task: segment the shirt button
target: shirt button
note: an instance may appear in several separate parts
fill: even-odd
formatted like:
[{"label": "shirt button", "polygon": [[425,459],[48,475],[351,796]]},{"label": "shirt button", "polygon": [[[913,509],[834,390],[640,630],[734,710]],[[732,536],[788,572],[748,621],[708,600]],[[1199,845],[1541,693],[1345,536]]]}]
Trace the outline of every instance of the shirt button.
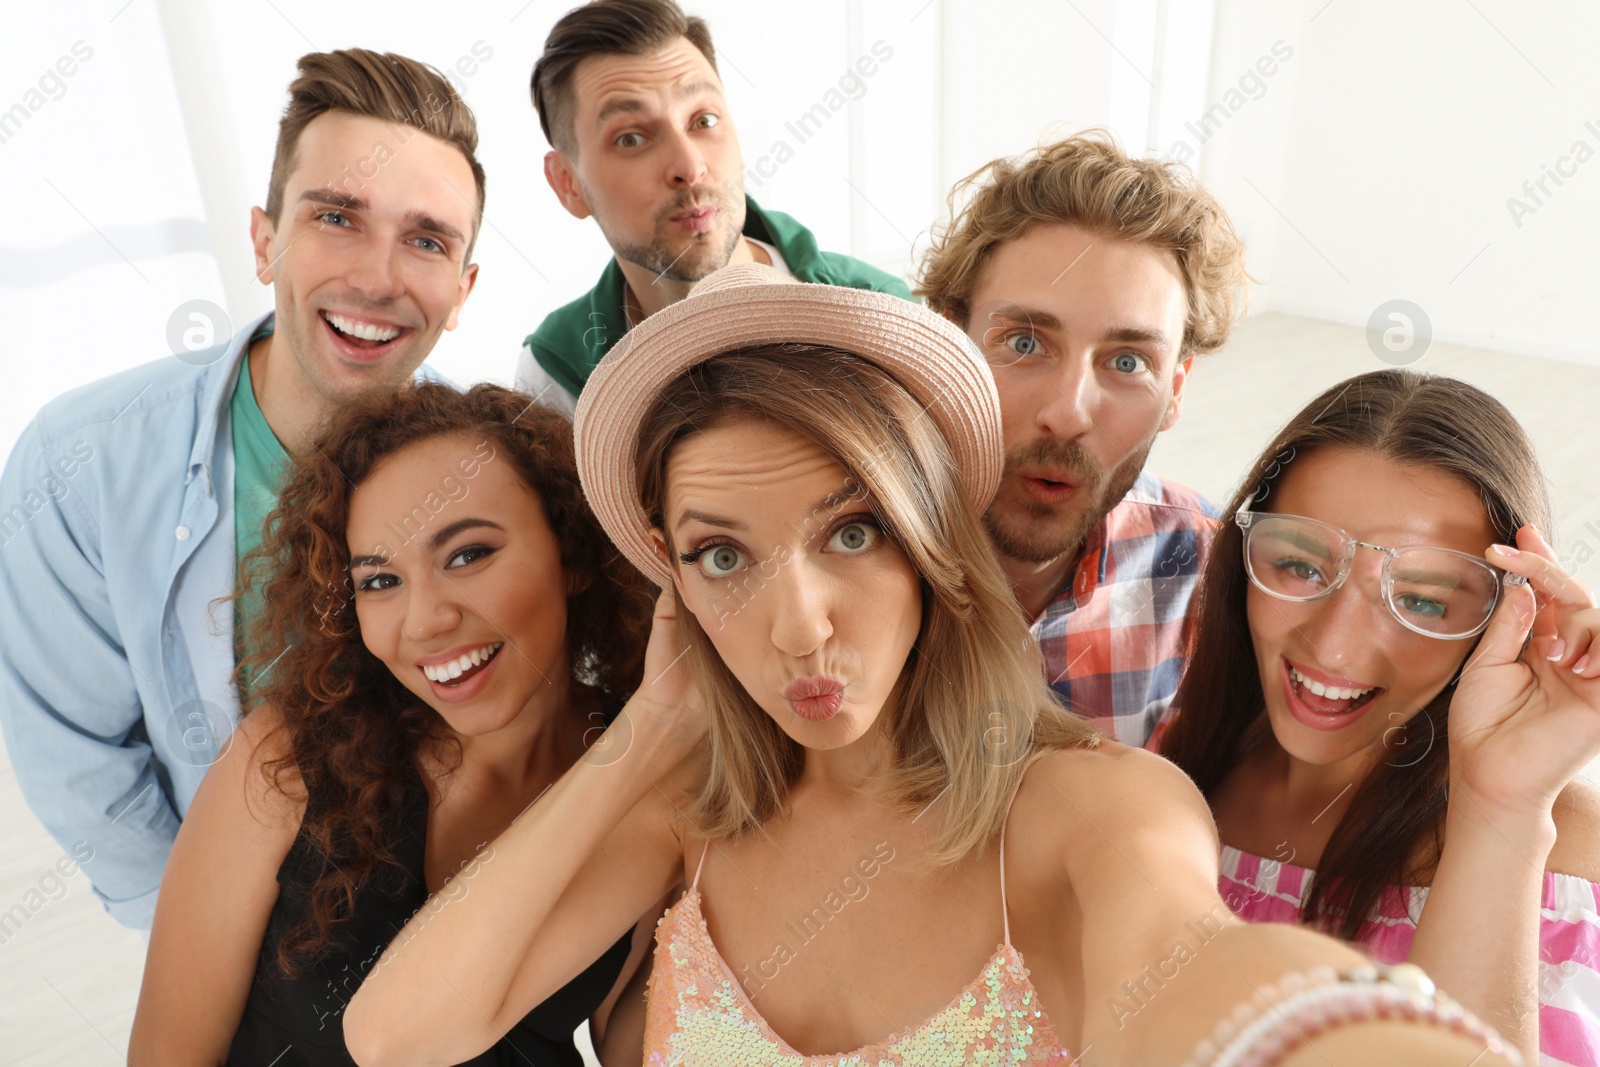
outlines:
[{"label": "shirt button", "polygon": [[189,538],[191,531],[189,527],[185,525],[178,525],[175,530],[175,536],[177,540],[184,541]]}]

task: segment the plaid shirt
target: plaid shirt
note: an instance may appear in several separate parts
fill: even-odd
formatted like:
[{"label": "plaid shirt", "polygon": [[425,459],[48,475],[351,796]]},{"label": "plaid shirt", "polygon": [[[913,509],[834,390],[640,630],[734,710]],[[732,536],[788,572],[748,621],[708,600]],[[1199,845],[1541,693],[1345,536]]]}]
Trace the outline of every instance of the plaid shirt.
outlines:
[{"label": "plaid shirt", "polygon": [[1220,512],[1194,491],[1145,472],[1122,500],[1090,531],[1074,575],[1030,627],[1041,648],[1049,681],[1059,701],[1126,745],[1152,747],[1174,712],[1170,707],[1187,654],[1192,628],[1191,601]]}]

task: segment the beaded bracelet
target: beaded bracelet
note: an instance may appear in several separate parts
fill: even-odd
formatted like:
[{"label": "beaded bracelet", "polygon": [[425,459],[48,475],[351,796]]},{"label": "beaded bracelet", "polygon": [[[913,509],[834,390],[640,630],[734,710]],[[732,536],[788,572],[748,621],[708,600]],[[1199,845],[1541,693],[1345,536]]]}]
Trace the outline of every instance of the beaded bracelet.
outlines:
[{"label": "beaded bracelet", "polygon": [[1273,1067],[1299,1046],[1321,1033],[1351,1023],[1387,1019],[1420,1022],[1450,1030],[1484,1043],[1488,1050],[1521,1065],[1521,1053],[1505,1045],[1497,1033],[1440,990],[1419,966],[1400,964],[1382,969],[1364,964],[1340,972],[1324,965],[1282,977],[1277,986],[1265,985],[1216,1025],[1210,1037],[1200,1039],[1185,1067]]}]

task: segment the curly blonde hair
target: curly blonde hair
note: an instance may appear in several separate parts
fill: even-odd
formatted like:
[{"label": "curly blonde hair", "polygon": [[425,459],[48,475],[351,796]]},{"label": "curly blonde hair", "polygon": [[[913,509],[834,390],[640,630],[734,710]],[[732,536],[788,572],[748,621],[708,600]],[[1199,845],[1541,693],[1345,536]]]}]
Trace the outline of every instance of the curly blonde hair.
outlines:
[{"label": "curly blonde hair", "polygon": [[1211,352],[1222,346],[1245,307],[1247,275],[1244,268],[1242,243],[1218,201],[1198,185],[1188,168],[1179,163],[1129,157],[1105,129],[1092,129],[1037,149],[1021,157],[996,159],[957,183],[949,196],[949,222],[934,229],[933,243],[922,259],[917,293],[935,310],[966,328],[971,312],[971,300],[991,251],[1040,224],[1075,225],[1118,239],[1151,245],[1173,251],[1184,280],[1189,305],[1180,357]]}]

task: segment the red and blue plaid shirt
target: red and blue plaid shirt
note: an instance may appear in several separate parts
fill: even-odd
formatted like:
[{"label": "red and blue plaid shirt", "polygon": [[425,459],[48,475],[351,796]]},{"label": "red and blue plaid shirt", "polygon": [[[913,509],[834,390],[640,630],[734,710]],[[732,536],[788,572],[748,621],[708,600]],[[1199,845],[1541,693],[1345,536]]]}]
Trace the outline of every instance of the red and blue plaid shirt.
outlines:
[{"label": "red and blue plaid shirt", "polygon": [[1123,499],[1090,532],[1072,577],[1030,627],[1042,649],[1048,681],[1061,703],[1127,745],[1153,747],[1173,712],[1172,701],[1187,655],[1192,629],[1191,602],[1220,513],[1216,507],[1193,491],[1145,471]]}]

